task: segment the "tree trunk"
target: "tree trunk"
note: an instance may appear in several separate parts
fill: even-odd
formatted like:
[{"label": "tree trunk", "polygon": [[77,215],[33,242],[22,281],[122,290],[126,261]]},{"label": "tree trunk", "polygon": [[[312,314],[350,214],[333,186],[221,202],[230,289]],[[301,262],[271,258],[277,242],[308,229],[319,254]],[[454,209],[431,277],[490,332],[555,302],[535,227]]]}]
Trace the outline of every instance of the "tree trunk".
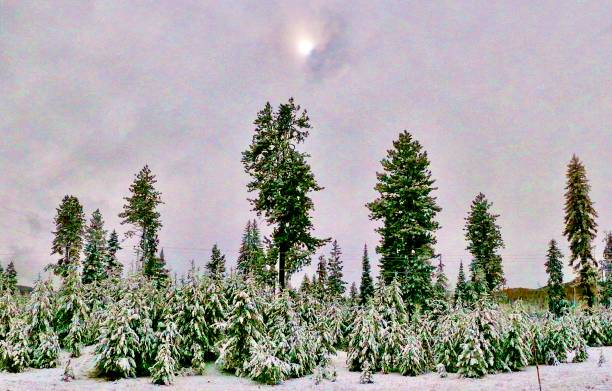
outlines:
[{"label": "tree trunk", "polygon": [[279,287],[282,292],[285,288],[285,279],[286,281],[285,274],[286,254],[288,249],[288,245],[283,242],[279,244]]}]

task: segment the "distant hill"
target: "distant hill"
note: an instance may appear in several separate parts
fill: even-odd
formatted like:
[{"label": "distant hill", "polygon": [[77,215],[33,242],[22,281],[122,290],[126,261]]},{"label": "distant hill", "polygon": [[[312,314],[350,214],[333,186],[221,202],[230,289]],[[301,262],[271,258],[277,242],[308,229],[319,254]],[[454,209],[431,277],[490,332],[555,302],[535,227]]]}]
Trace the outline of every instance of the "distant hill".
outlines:
[{"label": "distant hill", "polygon": [[[548,288],[544,287],[536,289],[524,288],[508,288],[503,290],[509,301],[521,300],[525,302],[542,305],[542,306],[546,305],[548,298]],[[563,284],[565,293],[566,300],[570,301],[574,301],[574,293],[576,300],[581,300],[583,296],[583,289],[578,284],[576,280]]]},{"label": "distant hill", "polygon": [[17,289],[18,289],[20,294],[24,295],[25,294],[30,294],[33,290],[33,288],[28,286],[18,285],[17,284]]}]

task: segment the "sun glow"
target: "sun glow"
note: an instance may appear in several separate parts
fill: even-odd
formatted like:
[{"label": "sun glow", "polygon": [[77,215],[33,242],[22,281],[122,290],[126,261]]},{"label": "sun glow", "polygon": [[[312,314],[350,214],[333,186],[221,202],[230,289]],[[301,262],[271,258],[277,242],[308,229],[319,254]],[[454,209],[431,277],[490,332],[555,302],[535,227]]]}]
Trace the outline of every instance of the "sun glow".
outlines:
[{"label": "sun glow", "polygon": [[305,39],[300,39],[297,44],[297,49],[299,54],[305,57],[309,56],[313,50],[314,50],[315,46],[314,42],[309,39],[303,38]]}]

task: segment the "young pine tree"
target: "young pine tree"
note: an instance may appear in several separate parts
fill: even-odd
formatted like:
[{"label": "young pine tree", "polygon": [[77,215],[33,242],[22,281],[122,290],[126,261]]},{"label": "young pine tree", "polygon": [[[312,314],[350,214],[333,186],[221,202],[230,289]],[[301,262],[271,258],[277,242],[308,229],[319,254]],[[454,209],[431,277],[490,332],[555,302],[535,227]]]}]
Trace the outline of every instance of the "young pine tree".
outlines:
[{"label": "young pine tree", "polygon": [[504,282],[504,276],[502,264],[502,259],[498,252],[504,245],[500,228],[496,221],[499,216],[491,212],[492,203],[487,200],[484,194],[479,193],[471,204],[471,208],[466,219],[465,232],[466,239],[468,243],[467,249],[473,256],[473,265],[470,269],[475,270],[477,265],[484,274],[487,292],[491,292],[500,288]]},{"label": "young pine tree", "polygon": [[365,305],[369,299],[373,296],[374,292],[374,287],[373,280],[371,276],[371,270],[369,258],[368,253],[367,245],[364,245],[364,251],[362,261],[362,271],[360,287],[360,304]]},{"label": "young pine tree", "polygon": [[83,244],[83,237],[85,226],[85,218],[82,205],[76,197],[66,195],[57,209],[57,213],[54,221],[55,225],[54,237],[52,245],[52,255],[57,254],[61,257],[58,262],[53,268],[55,273],[61,276],[65,276],[69,269],[78,267],[80,254]]},{"label": "young pine tree", "polygon": [[106,272],[108,276],[117,278],[121,277],[123,271],[123,267],[122,263],[118,260],[117,256],[117,252],[122,249],[120,243],[118,235],[114,229],[110,235],[107,243],[106,256],[107,254],[106,265]]},{"label": "young pine tree", "polygon": [[436,189],[433,185],[435,181],[431,178],[430,162],[420,143],[405,130],[393,144],[393,149],[387,150],[387,156],[381,161],[383,172],[377,174],[378,183],[374,186],[380,197],[368,204],[371,219],[382,221],[382,226],[376,230],[382,236],[377,250],[381,257],[381,274],[387,283],[397,276],[403,275],[412,265],[424,273],[417,278],[429,286],[427,278],[431,279],[431,273],[426,272],[429,266],[424,263],[433,255],[435,242],[435,232],[441,225],[435,220],[437,213],[441,210],[432,194]]},{"label": "young pine tree", "polygon": [[554,239],[552,239],[549,244],[547,255],[547,260],[545,264],[548,277],[548,297],[549,311],[557,316],[561,315],[565,306],[564,305],[565,294],[563,284],[563,267],[562,260],[563,256]]},{"label": "young pine tree", "polygon": [[169,279],[167,272],[160,263],[157,254],[157,249],[159,241],[158,237],[158,233],[162,225],[160,213],[157,211],[157,207],[163,203],[161,199],[161,193],[155,189],[156,179],[147,165],[137,174],[135,179],[130,188],[131,195],[125,198],[126,203],[123,207],[123,212],[118,215],[122,220],[121,224],[130,224],[135,230],[128,231],[127,236],[140,235],[139,252],[143,275],[160,282]]},{"label": "young pine tree", "polygon": [[218,244],[214,244],[212,250],[210,261],[206,265],[206,269],[209,276],[214,279],[218,280],[224,278],[226,273],[226,264],[225,255],[223,255],[217,245]]},{"label": "young pine tree", "polygon": [[108,277],[106,265],[108,253],[107,252],[106,231],[104,228],[104,221],[98,208],[92,215],[89,226],[87,227],[85,235],[86,242],[84,250],[84,256],[82,278],[82,283],[87,284],[100,281]]},{"label": "young pine tree", "polygon": [[297,146],[305,141],[311,127],[306,111],[301,111],[300,106],[295,104],[292,97],[286,104],[281,104],[276,112],[268,102],[258,114],[254,123],[256,127],[251,144],[242,154],[242,160],[246,173],[250,175],[252,180],[247,186],[248,192],[257,192],[257,198],[249,199],[255,211],[265,215],[267,222],[274,227],[273,236],[274,247],[278,249],[278,278],[280,290],[284,289],[289,274],[300,270],[303,265],[309,261],[311,255],[327,241],[312,236],[313,225],[310,213],[315,208],[309,193],[323,189],[317,183],[307,160],[309,155],[298,150]]},{"label": "young pine tree", "polygon": [[328,291],[332,298],[336,298],[340,297],[346,292],[346,283],[343,279],[343,266],[341,258],[342,253],[341,249],[336,240],[332,241],[332,249],[327,263],[328,275]]},{"label": "young pine tree", "polygon": [[360,301],[360,295],[355,282],[353,282],[350,287],[349,292],[349,302],[351,306],[358,305]]},{"label": "young pine tree", "polygon": [[564,234],[569,241],[571,254],[570,263],[579,274],[581,286],[584,290],[589,307],[594,306],[597,296],[597,265],[592,252],[592,242],[597,234],[597,225],[595,221],[597,214],[589,195],[590,187],[586,174],[585,168],[576,155],[573,155],[567,169],[567,181],[565,197],[565,225]]}]

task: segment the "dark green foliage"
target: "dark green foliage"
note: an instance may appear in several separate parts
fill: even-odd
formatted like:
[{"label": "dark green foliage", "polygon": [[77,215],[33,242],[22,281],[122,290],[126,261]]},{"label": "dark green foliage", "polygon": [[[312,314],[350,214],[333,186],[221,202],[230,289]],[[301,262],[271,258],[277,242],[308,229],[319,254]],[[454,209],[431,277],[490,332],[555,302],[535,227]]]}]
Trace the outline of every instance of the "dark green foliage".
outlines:
[{"label": "dark green foliage", "polygon": [[341,258],[342,252],[336,240],[332,241],[332,249],[327,263],[328,273],[328,279],[327,286],[329,295],[333,298],[341,297],[346,291],[346,283],[343,279],[343,267]]},{"label": "dark green foliage", "polygon": [[2,276],[4,285],[5,288],[14,293],[17,289],[17,272],[14,265],[14,263],[12,260],[7,266],[6,270]]},{"label": "dark green foliage", "polygon": [[360,287],[360,302],[362,305],[366,304],[369,299],[373,296],[374,292],[374,287],[373,280],[371,276],[371,270],[367,247],[367,245],[364,245],[364,251],[362,261],[362,271]]},{"label": "dark green foliage", "polygon": [[107,255],[106,230],[104,230],[104,222],[99,209],[93,212],[89,225],[86,230],[85,236],[86,242],[84,253],[82,280],[84,284],[100,281],[108,277],[106,265],[107,261]]},{"label": "dark green foliage", "polygon": [[268,102],[258,114],[254,122],[256,126],[251,145],[243,152],[242,161],[246,172],[252,179],[247,186],[248,192],[257,192],[257,197],[249,200],[258,214],[264,214],[269,224],[274,226],[273,237],[274,247],[278,248],[279,264],[279,288],[284,289],[288,275],[298,270],[309,261],[313,252],[326,242],[311,235],[313,228],[310,214],[314,206],[308,193],[321,190],[307,162],[309,155],[298,150],[297,146],[307,138],[311,127],[306,111],[301,111],[291,98],[288,103],[280,105],[276,113]]},{"label": "dark green foliage", "polygon": [[255,219],[248,221],[243,235],[237,262],[237,270],[246,277],[260,277],[265,259],[265,255],[258,226]]},{"label": "dark green foliage", "polygon": [[414,255],[407,257],[406,263],[407,269],[403,275],[398,275],[398,280],[401,281],[403,294],[407,310],[412,313],[418,308],[423,308],[434,295],[434,288],[432,284],[432,275],[434,268],[429,262],[429,257]]},{"label": "dark green foliage", "polygon": [[603,255],[603,259],[601,267],[604,278],[601,282],[601,287],[600,302],[608,308],[612,308],[612,232],[607,232],[604,241],[605,245]]},{"label": "dark green foliage", "polygon": [[52,255],[57,254],[61,257],[56,266],[53,267],[55,273],[61,276],[65,276],[70,268],[75,268],[78,266],[80,253],[83,245],[83,237],[85,226],[85,219],[82,205],[76,197],[66,195],[57,209],[57,213],[54,220],[55,226],[54,237],[52,245]]},{"label": "dark green foliage", "polygon": [[214,279],[218,280],[224,278],[226,273],[226,264],[225,255],[223,255],[217,245],[218,244],[214,244],[212,249],[210,261],[206,265],[206,269],[209,276]]},{"label": "dark green foliage", "polygon": [[467,250],[471,253],[473,257],[471,269],[473,273],[471,277],[475,276],[474,270],[478,268],[483,272],[485,281],[485,287],[488,293],[499,289],[504,282],[504,276],[501,257],[497,252],[504,247],[500,228],[496,221],[499,216],[491,212],[492,203],[487,200],[484,194],[479,193],[471,204],[471,208],[466,219],[465,232],[466,239],[468,243]]},{"label": "dark green foliage", "polygon": [[313,292],[318,298],[322,300],[327,298],[328,274],[327,263],[326,259],[324,255],[320,255],[319,260],[316,271],[316,280],[313,279]]},{"label": "dark green foliage", "polygon": [[554,239],[549,242],[549,248],[547,254],[547,260],[545,264],[547,273],[549,277],[548,280],[549,311],[557,316],[561,315],[565,307],[565,295],[563,285],[563,266],[562,261],[563,255],[557,245],[556,241]]},{"label": "dark green foliage", "polygon": [[137,175],[130,187],[130,196],[124,198],[126,202],[119,216],[122,220],[121,224],[129,224],[137,230],[131,230],[126,234],[129,236],[139,235],[139,253],[142,266],[142,271],[144,275],[155,280],[167,280],[169,276],[163,265],[161,265],[157,256],[158,241],[158,232],[162,225],[160,213],[157,211],[157,207],[163,203],[161,199],[161,193],[155,189],[156,179],[146,164]]},{"label": "dark green foliage", "polygon": [[349,301],[350,305],[356,305],[358,304],[360,299],[359,297],[360,295],[355,282],[353,282],[350,287],[349,292]]},{"label": "dark green foliage", "polygon": [[387,150],[387,156],[381,162],[384,171],[377,173],[378,182],[375,187],[380,196],[368,205],[371,219],[382,221],[382,226],[376,230],[382,236],[377,250],[381,257],[381,274],[387,283],[395,277],[404,274],[409,268],[409,263],[424,262],[433,255],[435,240],[434,232],[440,227],[435,218],[440,209],[431,193],[436,190],[429,167],[430,163],[426,153],[418,141],[405,130],[393,144],[393,149]]},{"label": "dark green foliage", "polygon": [[576,155],[573,155],[567,169],[567,180],[565,198],[565,223],[564,234],[568,240],[571,253],[569,264],[579,273],[580,283],[584,290],[588,305],[592,307],[595,303],[597,295],[597,264],[592,253],[592,242],[597,234],[597,225],[595,221],[597,215],[589,195],[590,187],[586,174],[585,168]]},{"label": "dark green foliage", "polygon": [[435,297],[443,300],[447,297],[448,293],[448,279],[445,274],[443,269],[443,265],[441,262],[438,267],[436,267],[435,277],[434,290],[434,295]]},{"label": "dark green foliage", "polygon": [[462,261],[461,260],[459,268],[457,284],[456,284],[454,296],[455,303],[465,303],[468,299],[468,289],[464,269]]},{"label": "dark green foliage", "polygon": [[106,271],[108,276],[116,277],[120,277],[122,275],[123,267],[122,263],[118,261],[117,256],[117,252],[122,249],[120,243],[118,235],[114,229],[111,233],[107,243],[107,248],[106,255],[107,253]]}]

